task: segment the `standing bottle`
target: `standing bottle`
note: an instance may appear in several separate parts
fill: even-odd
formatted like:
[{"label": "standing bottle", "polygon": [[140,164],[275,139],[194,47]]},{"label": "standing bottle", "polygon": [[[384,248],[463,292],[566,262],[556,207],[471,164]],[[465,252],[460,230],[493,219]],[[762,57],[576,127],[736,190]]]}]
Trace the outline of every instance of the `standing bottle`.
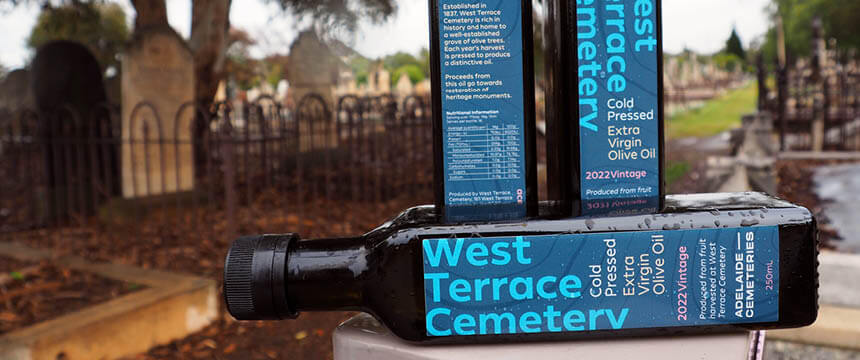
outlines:
[{"label": "standing bottle", "polygon": [[552,212],[558,216],[598,216],[640,213],[656,213],[663,209],[665,193],[664,168],[664,120],[663,63],[661,20],[661,0],[622,0],[609,2],[560,0],[547,2],[547,23],[544,31],[548,50],[546,55],[547,83],[546,123],[547,127],[547,166],[548,194],[557,206]]},{"label": "standing bottle", "polygon": [[627,216],[599,219],[535,220],[516,223],[477,225],[435,225],[432,207],[416,207],[363,236],[352,238],[300,240],[296,234],[243,237],[233,243],[225,263],[224,295],[230,313],[239,320],[296,318],[303,311],[356,310],[371,313],[399,337],[411,341],[437,343],[559,339],[624,335],[671,334],[805,326],[817,317],[817,230],[809,210],[757,194],[670,196],[668,214]]},{"label": "standing bottle", "polygon": [[429,0],[431,69],[434,145],[434,186],[437,214],[442,222],[453,223],[517,220],[537,216],[537,166],[535,132],[535,105],[532,30],[532,6],[530,0],[505,1],[491,0]]}]

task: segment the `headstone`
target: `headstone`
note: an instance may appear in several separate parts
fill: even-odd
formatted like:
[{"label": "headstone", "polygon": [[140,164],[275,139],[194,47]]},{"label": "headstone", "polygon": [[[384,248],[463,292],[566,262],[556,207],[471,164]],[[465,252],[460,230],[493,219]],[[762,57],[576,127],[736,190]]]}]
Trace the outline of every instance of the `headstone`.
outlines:
[{"label": "headstone", "polygon": [[[93,215],[99,202],[117,193],[117,150],[111,146],[91,146],[95,144],[111,144],[110,118],[98,112],[100,106],[106,105],[107,98],[102,77],[102,70],[97,60],[85,46],[75,42],[62,40],[47,43],[39,48],[31,65],[30,86],[41,123],[39,127],[45,144],[43,149],[47,179],[49,206],[53,220],[62,221],[73,211],[78,215]],[[87,156],[66,156],[71,153]]]},{"label": "headstone", "polygon": [[18,69],[10,72],[0,80],[0,109],[4,109],[10,113],[14,113],[22,109],[34,109],[34,100],[32,91],[30,87],[30,71],[25,69]]},{"label": "headstone", "polygon": [[[9,72],[5,77],[0,78],[0,126],[5,127],[0,129],[0,136],[7,134],[9,130],[14,134],[21,134],[22,126],[18,119],[21,119],[22,111],[35,109],[33,96],[30,87],[30,72],[25,69],[20,69]],[[2,153],[2,148],[0,148],[0,153]]]},{"label": "headstone", "polygon": [[390,73],[386,70],[380,66],[368,75],[368,79],[371,96],[377,96],[390,93],[391,92],[390,77]]},{"label": "headstone", "polygon": [[406,74],[402,74],[398,80],[397,84],[396,84],[394,92],[401,98],[412,94],[413,90],[413,86],[410,79]]},{"label": "headstone", "polygon": [[176,114],[182,105],[194,100],[194,65],[191,51],[181,37],[167,25],[136,32],[124,55],[122,69],[122,195],[127,198],[133,198],[186,191],[193,189],[193,147],[192,143],[194,108],[188,108],[180,114]]},{"label": "headstone", "polygon": [[312,93],[320,94],[329,106],[336,103],[334,92],[337,86],[341,71],[346,66],[316,34],[312,29],[301,32],[290,48],[290,55],[287,67],[287,79],[290,84],[291,97],[297,104],[305,96]]},{"label": "headstone", "polygon": [[417,95],[426,96],[430,95],[431,89],[431,83],[430,79],[425,79],[415,85],[415,90],[414,90]]}]

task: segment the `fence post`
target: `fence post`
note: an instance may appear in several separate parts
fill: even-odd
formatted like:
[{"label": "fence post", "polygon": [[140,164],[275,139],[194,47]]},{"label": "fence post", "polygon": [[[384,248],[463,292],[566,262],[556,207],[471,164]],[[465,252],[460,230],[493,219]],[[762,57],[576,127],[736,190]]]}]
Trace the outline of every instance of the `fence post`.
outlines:
[{"label": "fence post", "polygon": [[764,66],[763,60],[763,56],[760,52],[756,57],[757,78],[758,94],[758,102],[757,104],[759,112],[763,111],[767,109],[767,105],[766,105],[768,94],[768,88],[766,82],[766,70]]},{"label": "fence post", "polygon": [[824,106],[824,102],[822,98],[825,94],[822,93],[823,89],[827,86],[822,69],[825,65],[826,48],[822,34],[822,26],[821,19],[817,17],[813,20],[812,27],[813,36],[812,43],[813,54],[812,65],[812,79],[814,88],[818,90],[813,95],[813,119],[811,133],[811,150],[814,152],[822,152],[825,140],[825,113],[827,110]]},{"label": "fence post", "polygon": [[222,154],[224,157],[223,170],[224,174],[225,198],[225,215],[227,222],[226,232],[227,242],[237,237],[236,215],[237,199],[235,181],[236,171],[234,147],[231,128],[233,127],[227,124],[227,138],[222,139],[221,146]]},{"label": "fence post", "polygon": [[780,151],[787,151],[786,141],[787,121],[786,116],[787,96],[788,88],[787,70],[786,66],[782,65],[778,62],[776,63],[777,69],[777,90],[778,94],[777,105],[777,114],[779,125],[779,135]]}]

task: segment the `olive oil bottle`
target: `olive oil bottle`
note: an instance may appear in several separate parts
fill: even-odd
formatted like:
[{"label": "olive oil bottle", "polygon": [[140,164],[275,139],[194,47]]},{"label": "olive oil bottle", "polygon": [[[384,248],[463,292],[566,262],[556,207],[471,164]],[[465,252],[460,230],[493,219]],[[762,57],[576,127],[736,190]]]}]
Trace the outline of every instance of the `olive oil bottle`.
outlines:
[{"label": "olive oil bottle", "polygon": [[306,311],[352,310],[369,312],[404,340],[429,343],[490,342],[715,332],[737,329],[765,329],[805,326],[817,317],[817,225],[808,210],[758,193],[669,196],[665,215],[632,215],[598,219],[532,220],[481,225],[438,225],[432,206],[413,208],[362,237],[302,240],[296,234],[243,237],[234,242],[225,263],[224,295],[230,313],[239,320],[291,319]]}]

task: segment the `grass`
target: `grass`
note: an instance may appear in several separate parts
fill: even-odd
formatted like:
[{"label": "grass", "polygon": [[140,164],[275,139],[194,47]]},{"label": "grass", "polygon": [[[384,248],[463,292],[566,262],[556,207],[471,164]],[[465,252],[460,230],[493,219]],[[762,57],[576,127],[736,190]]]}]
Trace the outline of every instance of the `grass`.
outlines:
[{"label": "grass", "polygon": [[667,167],[665,176],[666,186],[669,186],[682,177],[689,171],[691,166],[688,162],[684,161],[674,161],[669,163]]},{"label": "grass", "polygon": [[732,128],[740,126],[742,116],[754,112],[756,108],[757,94],[757,87],[754,80],[746,86],[732,91],[705,103],[702,107],[679,113],[668,119],[666,137],[670,139],[689,137],[704,137],[711,136]]}]

